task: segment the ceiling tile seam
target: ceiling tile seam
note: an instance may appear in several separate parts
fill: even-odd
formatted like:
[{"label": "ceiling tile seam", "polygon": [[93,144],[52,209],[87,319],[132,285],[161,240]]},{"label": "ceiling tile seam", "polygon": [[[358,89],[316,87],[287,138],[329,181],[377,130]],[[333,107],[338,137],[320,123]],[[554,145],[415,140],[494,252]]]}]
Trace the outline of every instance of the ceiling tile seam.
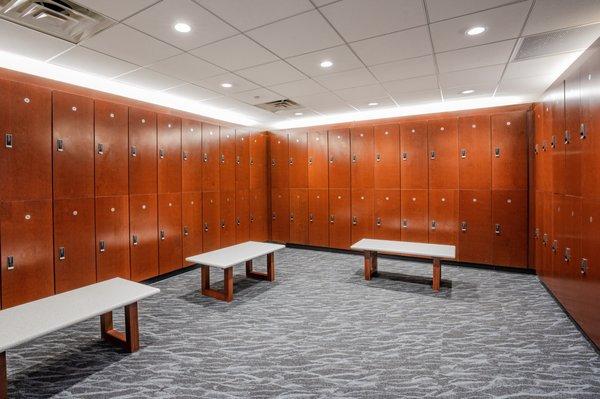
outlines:
[{"label": "ceiling tile seam", "polygon": [[433,51],[433,58],[436,81],[442,102],[445,102],[444,94],[441,87],[440,82],[439,76],[440,72],[439,71],[439,67],[436,54],[430,27],[431,23],[430,24],[429,9],[428,11],[426,0],[421,0],[424,8],[427,24],[427,30],[430,42],[432,53]]},{"label": "ceiling tile seam", "polygon": [[522,37],[518,36],[514,36],[516,37],[512,37],[494,41],[478,44],[462,47],[454,49],[441,51],[437,51],[437,53],[434,49],[434,54],[438,55],[439,54],[444,54],[463,50],[472,49],[479,47],[496,44],[513,40],[518,40]]},{"label": "ceiling tile seam", "polygon": [[147,6],[146,6],[139,10],[117,21],[122,23],[123,21],[132,17],[147,10],[148,9],[157,5],[162,2],[163,2],[163,0],[159,0],[155,2]]},{"label": "ceiling tile seam", "polygon": [[430,22],[430,24],[435,24],[448,21],[466,16],[467,16],[496,9],[513,5],[520,3],[522,3],[530,0],[517,0],[511,2],[502,4],[495,6],[467,13],[458,15],[453,17],[441,19],[442,20],[437,20],[433,22]]}]

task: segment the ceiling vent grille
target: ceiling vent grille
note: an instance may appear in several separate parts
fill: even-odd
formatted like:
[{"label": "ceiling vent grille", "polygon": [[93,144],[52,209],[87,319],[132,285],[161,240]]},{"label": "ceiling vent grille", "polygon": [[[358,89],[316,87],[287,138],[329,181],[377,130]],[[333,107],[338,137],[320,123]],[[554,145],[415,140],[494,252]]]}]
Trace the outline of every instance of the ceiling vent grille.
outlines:
[{"label": "ceiling vent grille", "polygon": [[302,106],[295,102],[289,99],[283,99],[255,105],[262,109],[275,113],[302,108]]},{"label": "ceiling vent grille", "polygon": [[519,49],[513,60],[516,61],[545,56],[584,49],[588,47],[600,34],[600,23],[591,25],[540,34],[527,37],[520,40]]},{"label": "ceiling vent grille", "polygon": [[0,0],[0,17],[16,23],[68,41],[76,44],[113,24],[113,21],[93,11],[67,0]]}]

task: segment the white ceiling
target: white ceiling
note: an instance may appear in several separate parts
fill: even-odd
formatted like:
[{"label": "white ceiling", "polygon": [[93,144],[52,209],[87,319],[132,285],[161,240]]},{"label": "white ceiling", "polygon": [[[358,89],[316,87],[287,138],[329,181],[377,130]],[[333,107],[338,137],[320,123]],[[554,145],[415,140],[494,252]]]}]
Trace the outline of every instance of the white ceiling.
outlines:
[{"label": "white ceiling", "polygon": [[[0,51],[16,54],[156,92],[166,93],[206,105],[239,113],[267,127],[292,120],[296,123],[309,116],[317,124],[321,117],[348,112],[348,120],[360,118],[357,112],[390,109],[428,103],[507,96],[534,99],[600,35],[600,0],[245,0],[74,0],[114,20],[113,25],[76,45],[0,19]],[[512,62],[524,36],[587,25],[558,55],[551,52],[539,58]],[[276,114],[262,110],[254,104],[288,98],[300,104],[301,109]],[[464,35],[467,28],[484,25],[487,31],[475,38]],[[184,21],[192,27],[190,34],[175,32],[173,24]],[[323,60],[333,61],[333,67],[326,69],[319,67]],[[222,88],[221,83],[232,83],[232,88]],[[466,96],[460,92],[470,89],[475,92]]]}]

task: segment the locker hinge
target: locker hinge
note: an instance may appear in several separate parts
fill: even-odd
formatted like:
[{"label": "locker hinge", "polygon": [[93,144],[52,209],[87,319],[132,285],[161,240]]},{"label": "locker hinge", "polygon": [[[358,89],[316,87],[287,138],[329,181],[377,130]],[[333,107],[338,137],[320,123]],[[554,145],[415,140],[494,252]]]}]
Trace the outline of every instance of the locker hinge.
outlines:
[{"label": "locker hinge", "polygon": [[131,150],[131,155],[132,157],[136,157],[137,155],[137,150],[136,146],[131,146],[130,152]]},{"label": "locker hinge", "polygon": [[378,153],[376,155],[376,162],[380,162],[381,160],[381,155],[382,154]]},{"label": "locker hinge", "polygon": [[64,143],[62,139],[57,139],[56,146],[57,144],[57,151],[60,152],[64,151]]},{"label": "locker hinge", "polygon": [[552,149],[555,149],[557,144],[557,142],[556,135],[552,135],[550,145]]},{"label": "locker hinge", "polygon": [[188,157],[189,155],[187,151],[183,151],[182,156],[183,160],[186,161],[188,160]]},{"label": "locker hinge", "polygon": [[547,233],[544,233],[542,237],[542,244],[545,246],[547,246],[548,240],[549,237]]},{"label": "locker hinge", "polygon": [[204,231],[207,232],[208,232],[209,229],[208,224],[209,223],[204,223]]},{"label": "locker hinge", "polygon": [[430,159],[433,160],[436,158],[436,153],[435,151],[431,151],[430,154]]},{"label": "locker hinge", "polygon": [[380,217],[377,217],[376,220],[376,226],[381,227],[382,225],[382,221]]},{"label": "locker hinge", "polygon": [[494,151],[495,157],[498,158],[500,157],[500,153],[501,151],[499,147],[496,147]]},{"label": "locker hinge", "polygon": [[104,153],[104,145],[102,143],[98,143],[97,148],[97,154],[99,155],[103,155]]},{"label": "locker hinge", "polygon": [[239,217],[236,217],[236,225],[239,226],[241,225],[241,221]]},{"label": "locker hinge", "polygon": [[138,236],[136,235],[132,235],[132,245],[136,246],[137,244],[138,246]]},{"label": "locker hinge", "polygon": [[402,160],[405,161],[407,160],[408,156],[407,152],[403,152],[402,155]]},{"label": "locker hinge", "polygon": [[203,156],[203,162],[206,162],[204,163],[208,162],[208,153],[204,153]]},{"label": "locker hinge", "polygon": [[353,225],[357,225],[358,223],[358,218],[355,216],[353,216],[352,219],[352,223]]},{"label": "locker hinge", "polygon": [[7,259],[7,269],[9,270],[13,270],[15,266],[14,265],[14,257],[12,256],[8,256]]},{"label": "locker hinge", "polygon": [[551,249],[553,253],[557,253],[558,246],[558,242],[557,240],[553,240],[552,244]]},{"label": "locker hinge", "polygon": [[63,247],[59,247],[58,250],[58,259],[60,260],[64,260],[66,259],[66,255],[65,248]]},{"label": "locker hinge", "polygon": [[288,163],[290,164],[288,165],[293,165],[294,161],[294,159],[293,158],[289,158]]},{"label": "locker hinge", "polygon": [[314,220],[314,216],[311,212],[309,215],[309,222],[311,222],[311,224]]},{"label": "locker hinge", "polygon": [[185,236],[189,236],[189,230],[188,226],[184,226],[183,229],[183,235]]},{"label": "locker hinge", "polygon": [[567,247],[566,247],[564,251],[564,261],[566,262],[570,262],[572,257],[571,253],[571,249]]},{"label": "locker hinge", "polygon": [[564,135],[564,144],[569,144],[571,141],[571,135],[569,131],[567,130],[565,130]]},{"label": "locker hinge", "polygon": [[438,223],[434,220],[432,220],[431,223],[431,228],[432,230],[436,230],[437,224]]},{"label": "locker hinge", "polygon": [[500,235],[501,233],[501,226],[498,222],[496,225],[495,223],[495,233],[496,235]]},{"label": "locker hinge", "polygon": [[10,133],[6,133],[5,136],[5,147],[11,149],[9,148],[13,148],[13,135]]},{"label": "locker hinge", "polygon": [[357,156],[358,155],[354,154],[352,156],[352,162],[355,163],[357,162]]},{"label": "locker hinge", "polygon": [[164,159],[165,155],[165,150],[161,148],[160,150],[159,148],[159,155],[160,159]]},{"label": "locker hinge", "polygon": [[467,223],[466,221],[462,221],[461,224],[461,231],[463,232],[467,232]]},{"label": "locker hinge", "polygon": [[308,165],[312,165],[313,161],[313,159],[314,158],[310,157],[308,159]]},{"label": "locker hinge", "polygon": [[408,223],[407,219],[403,219],[402,222],[402,228],[408,228]]},{"label": "locker hinge", "polygon": [[236,164],[239,165],[240,165],[241,161],[241,159],[239,155],[237,156],[236,157]]},{"label": "locker hinge", "polygon": [[99,252],[105,252],[106,249],[105,242],[104,240],[100,240],[99,243]]},{"label": "locker hinge", "polygon": [[330,215],[330,216],[329,220],[331,224],[333,224],[335,220],[335,216],[334,215]]},{"label": "locker hinge", "polygon": [[461,158],[465,159],[467,156],[467,149],[464,148],[460,150],[460,154]]},{"label": "locker hinge", "polygon": [[581,275],[585,275],[587,273],[588,265],[588,259],[586,258],[582,258],[580,262],[580,271]]},{"label": "locker hinge", "polygon": [[580,139],[586,139],[587,137],[587,128],[585,123],[581,123],[580,126],[580,132],[579,130],[580,135]]},{"label": "locker hinge", "polygon": [[292,213],[290,213],[290,222],[293,222],[294,220],[294,214]]},{"label": "locker hinge", "polygon": [[220,159],[220,163],[223,164],[225,163],[225,155],[223,154],[221,154]]}]

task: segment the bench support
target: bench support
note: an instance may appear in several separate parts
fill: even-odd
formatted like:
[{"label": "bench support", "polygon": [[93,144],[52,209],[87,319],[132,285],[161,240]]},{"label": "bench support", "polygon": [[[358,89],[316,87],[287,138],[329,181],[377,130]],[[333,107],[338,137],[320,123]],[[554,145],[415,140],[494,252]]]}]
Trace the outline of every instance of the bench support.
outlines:
[{"label": "bench support", "polygon": [[132,353],[139,350],[139,338],[138,311],[137,302],[124,307],[125,313],[125,333],[114,329],[113,322],[113,311],[100,315],[101,326],[101,337],[106,341],[121,346],[127,352]]},{"label": "bench support", "polygon": [[365,251],[364,256],[365,254],[364,273],[365,280],[371,280],[372,276],[376,274],[378,270],[377,257],[377,252],[371,251]]},{"label": "bench support", "polygon": [[274,253],[269,253],[271,254],[267,254],[267,272],[261,272],[253,271],[253,260],[246,261],[246,277],[253,278],[262,280],[271,281],[271,282],[275,280],[275,272]]},{"label": "bench support", "polygon": [[0,399],[8,399],[8,388],[7,373],[6,352],[1,352],[0,355]]},{"label": "bench support", "polygon": [[233,301],[233,267],[231,267],[224,269],[224,287],[223,291],[214,290],[210,288],[210,270],[209,266],[204,266],[204,264],[201,268],[201,291],[202,295],[208,296],[218,300],[229,302]]},{"label": "bench support", "polygon": [[440,291],[441,281],[441,264],[440,259],[434,257],[433,262],[433,278],[432,287],[433,291]]}]

